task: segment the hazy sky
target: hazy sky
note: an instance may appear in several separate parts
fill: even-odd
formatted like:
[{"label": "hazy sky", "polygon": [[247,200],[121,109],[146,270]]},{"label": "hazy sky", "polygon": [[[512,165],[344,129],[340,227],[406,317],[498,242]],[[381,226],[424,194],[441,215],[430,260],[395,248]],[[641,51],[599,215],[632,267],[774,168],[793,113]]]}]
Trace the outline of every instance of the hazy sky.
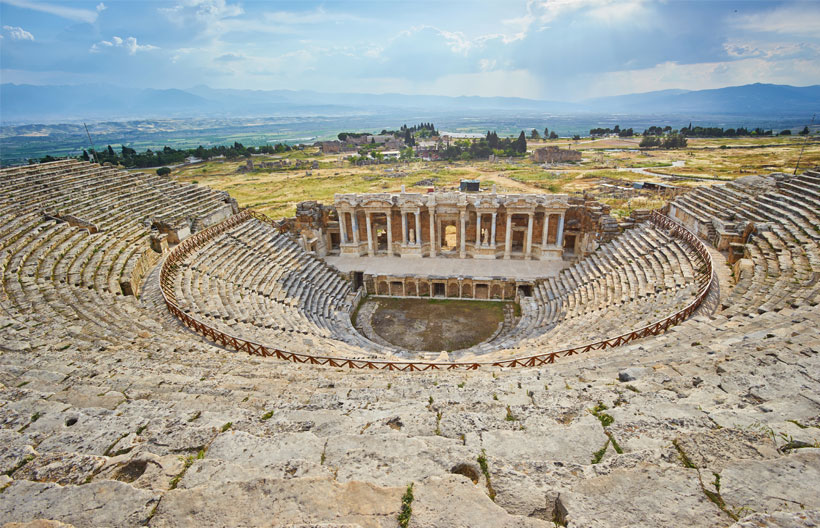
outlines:
[{"label": "hazy sky", "polygon": [[71,2],[56,0],[0,0],[0,74],[3,82],[49,84],[105,83],[156,88],[185,88],[200,84],[221,88],[266,89],[311,89],[319,91],[507,96],[562,100],[673,88],[700,89],[761,82],[799,85],[820,84],[820,1],[775,2],[599,0],[495,1],[326,1],[272,2],[219,0],[115,1]]}]

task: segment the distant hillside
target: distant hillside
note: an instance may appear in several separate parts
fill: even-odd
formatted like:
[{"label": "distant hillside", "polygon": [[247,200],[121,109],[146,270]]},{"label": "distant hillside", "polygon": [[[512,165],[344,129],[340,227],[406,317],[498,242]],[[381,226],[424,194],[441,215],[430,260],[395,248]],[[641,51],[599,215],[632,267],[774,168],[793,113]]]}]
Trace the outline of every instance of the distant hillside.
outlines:
[{"label": "distant hillside", "polygon": [[658,114],[668,116],[742,115],[752,119],[791,116],[805,116],[820,110],[820,86],[796,87],[785,85],[757,84],[700,91],[668,90],[593,99],[572,103],[505,97],[456,97],[390,94],[328,93],[308,91],[214,89],[203,85],[187,89],[143,89],[105,85],[21,85],[0,83],[0,102],[3,123],[51,122],[83,119],[94,120],[183,117],[315,116],[376,115],[417,112],[428,117],[473,113],[533,112],[558,114],[607,113],[641,115]]},{"label": "distant hillside", "polygon": [[584,102],[584,106],[593,111],[603,112],[685,114],[721,114],[762,116],[811,114],[820,111],[820,85],[804,87],[756,83],[748,85],[717,89],[693,91],[671,90],[593,99]]}]

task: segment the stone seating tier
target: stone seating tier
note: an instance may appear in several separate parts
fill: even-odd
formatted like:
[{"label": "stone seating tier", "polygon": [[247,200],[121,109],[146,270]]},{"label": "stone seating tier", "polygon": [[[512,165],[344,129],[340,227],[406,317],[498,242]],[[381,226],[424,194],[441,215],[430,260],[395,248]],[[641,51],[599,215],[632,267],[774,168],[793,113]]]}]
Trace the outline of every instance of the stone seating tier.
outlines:
[{"label": "stone seating tier", "polygon": [[[820,499],[810,483],[820,479],[816,405],[820,308],[803,294],[816,291],[817,244],[789,219],[772,219],[746,246],[756,271],[735,284],[720,278],[720,295],[750,292],[743,314],[703,312],[657,336],[614,349],[595,350],[538,368],[416,372],[362,371],[291,363],[233,353],[189,331],[166,311],[155,267],[139,299],[110,293],[110,277],[118,273],[141,232],[125,227],[93,234],[4,200],[0,212],[0,518],[8,524],[46,518],[72,526],[256,525],[274,520],[284,526],[345,525],[395,525],[409,482],[414,483],[411,526],[496,526],[545,528],[559,524],[583,526],[730,526],[803,526],[820,523]],[[187,265],[174,287],[179,300],[204,287],[215,294],[193,300],[251,318],[270,309],[292,318],[278,334],[282,348],[312,346],[315,354],[343,348],[331,321],[324,328],[307,317],[329,307],[347,307],[346,285],[288,241],[249,221],[238,238],[226,237],[194,254],[198,267]],[[631,324],[652,318],[655,302],[669,307],[684,299],[698,277],[698,262],[681,246],[644,226],[606,246],[555,279],[540,282],[521,308],[542,318],[523,323],[533,329],[564,316],[553,332],[528,337],[515,353],[541,349],[602,324]],[[76,161],[3,171],[3,178],[43,177]],[[354,341],[342,343],[351,357],[386,357]],[[252,322],[215,320],[235,331],[261,331]],[[317,338],[294,329],[296,325],[310,325]],[[353,339],[356,334],[345,319],[337,321]],[[820,183],[820,174],[810,174],[805,183]],[[243,280],[219,274],[226,267]]]}]

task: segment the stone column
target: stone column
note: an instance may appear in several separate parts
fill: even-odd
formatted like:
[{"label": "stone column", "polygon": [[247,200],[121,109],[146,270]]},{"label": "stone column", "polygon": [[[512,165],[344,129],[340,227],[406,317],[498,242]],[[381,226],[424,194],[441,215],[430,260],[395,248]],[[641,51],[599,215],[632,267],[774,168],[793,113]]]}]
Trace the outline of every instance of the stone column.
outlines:
[{"label": "stone column", "polygon": [[358,219],[355,209],[351,214],[352,219],[353,231],[353,239],[358,251],[359,244],[360,242],[359,238],[359,234]]},{"label": "stone column", "polygon": [[368,210],[366,213],[366,226],[367,234],[368,254],[370,257],[374,257],[374,247],[372,235],[371,213]]},{"label": "stone column", "polygon": [[402,244],[406,246],[408,241],[408,236],[407,223],[406,214],[403,210],[401,213],[402,221]]},{"label": "stone column", "polygon": [[430,230],[430,256],[435,258],[437,250],[437,240],[438,240],[436,232],[435,215],[435,207],[428,207],[429,216],[430,220],[429,224]]},{"label": "stone column", "polygon": [[482,214],[476,211],[476,241],[475,245],[477,250],[481,245],[481,224]]},{"label": "stone column", "polygon": [[541,247],[543,251],[547,244],[550,218],[550,213],[545,211],[544,218],[542,228],[543,229]]},{"label": "stone column", "polygon": [[392,231],[392,211],[389,209],[386,213],[387,227],[387,256],[393,256]]},{"label": "stone column", "polygon": [[532,239],[534,218],[534,213],[530,212],[528,215],[528,221],[526,241],[525,250],[525,259],[531,259]]},{"label": "stone column", "polygon": [[422,243],[421,242],[420,217],[420,212],[418,209],[415,213],[415,225],[416,245],[421,247]]},{"label": "stone column", "polygon": [[340,237],[342,245],[348,242],[347,238],[346,227],[346,223],[344,219],[346,213],[342,212],[339,215],[339,223],[341,236]]},{"label": "stone column", "polygon": [[504,259],[510,259],[511,255],[511,243],[512,221],[512,214],[507,211],[506,226],[505,251],[504,255]]},{"label": "stone column", "polygon": [[494,247],[496,246],[496,228],[497,216],[497,212],[493,212],[492,215],[491,235],[490,239],[491,241],[491,246]]},{"label": "stone column", "polygon": [[562,213],[559,219],[558,230],[556,240],[556,246],[559,248],[563,248],[563,241],[564,221],[565,221],[564,217],[564,213]]},{"label": "stone column", "polygon": [[460,214],[460,231],[459,235],[460,249],[459,258],[466,258],[466,211],[461,209]]}]

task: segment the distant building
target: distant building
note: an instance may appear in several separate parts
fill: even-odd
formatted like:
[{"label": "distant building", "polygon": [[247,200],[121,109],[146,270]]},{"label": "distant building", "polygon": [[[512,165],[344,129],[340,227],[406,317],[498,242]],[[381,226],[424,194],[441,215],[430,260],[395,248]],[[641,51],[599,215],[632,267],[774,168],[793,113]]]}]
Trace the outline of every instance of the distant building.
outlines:
[{"label": "distant building", "polygon": [[462,192],[480,192],[480,184],[479,180],[460,180],[460,186],[459,190]]},{"label": "distant building", "polygon": [[316,142],[313,146],[318,146],[323,154],[336,154],[341,153],[342,143],[339,141],[336,140],[332,141],[326,141]]},{"label": "distant building", "polygon": [[437,161],[442,159],[440,151],[434,147],[431,148],[427,147],[415,148],[415,156],[425,161]]},{"label": "distant building", "polygon": [[582,157],[580,151],[567,149],[561,149],[555,146],[547,146],[549,147],[539,148],[534,150],[531,155],[532,160],[539,163],[560,163],[581,161]]},{"label": "distant building", "polygon": [[385,134],[386,135],[370,135],[366,136],[366,142],[368,143],[383,144],[389,141],[394,138],[394,136]]},{"label": "distant building", "polygon": [[389,140],[384,143],[384,148],[387,150],[399,150],[405,146],[404,140],[395,138],[391,136]]}]

